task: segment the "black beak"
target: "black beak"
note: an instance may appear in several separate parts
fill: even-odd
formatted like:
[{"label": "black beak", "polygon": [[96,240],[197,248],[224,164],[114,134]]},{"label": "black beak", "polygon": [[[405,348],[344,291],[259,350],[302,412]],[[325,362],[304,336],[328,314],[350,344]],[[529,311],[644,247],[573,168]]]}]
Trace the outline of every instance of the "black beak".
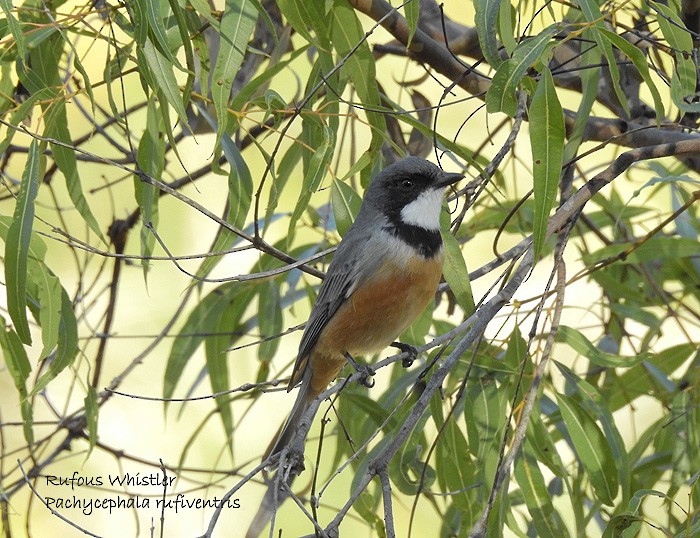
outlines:
[{"label": "black beak", "polygon": [[434,184],[434,188],[440,188],[448,186],[453,184],[464,178],[464,175],[460,173],[443,173],[441,178]]}]

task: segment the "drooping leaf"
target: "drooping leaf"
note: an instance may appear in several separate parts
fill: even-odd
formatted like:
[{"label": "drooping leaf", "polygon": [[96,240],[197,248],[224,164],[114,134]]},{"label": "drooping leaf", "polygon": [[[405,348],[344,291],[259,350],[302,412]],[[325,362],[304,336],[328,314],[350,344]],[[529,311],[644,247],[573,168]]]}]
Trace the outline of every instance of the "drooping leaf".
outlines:
[{"label": "drooping leaf", "polygon": [[659,2],[651,1],[650,4],[658,13],[657,21],[664,37],[673,50],[676,65],[671,78],[671,97],[675,105],[683,112],[700,112],[700,103],[687,101],[692,98],[696,95],[697,69],[691,52],[694,48],[692,35],[685,27],[675,7],[675,3],[665,5]]},{"label": "drooping leaf", "polygon": [[[165,141],[162,135],[163,130],[162,117],[158,110],[158,105],[152,95],[148,101],[146,127],[139,143],[137,154],[137,162],[140,170],[157,180],[161,180],[165,162]],[[156,230],[158,226],[158,202],[160,197],[157,187],[142,181],[137,175],[134,179],[135,198],[140,210],[142,224],[140,233],[141,253],[144,257],[141,261],[145,281],[150,264],[147,258],[152,255],[155,244],[155,235],[148,229],[147,225],[151,225]]]},{"label": "drooping leaf", "polygon": [[[149,85],[158,93],[159,101],[162,97],[174,109],[183,126],[188,126],[187,114],[184,105],[182,93],[173,70],[173,64],[169,62],[167,57],[159,50],[155,46],[151,40],[147,39],[141,48],[148,70],[141,71],[142,75],[146,76],[149,81]],[[161,105],[161,111],[164,115],[166,134],[171,128],[165,114],[166,108]]]},{"label": "drooping leaf", "polygon": [[558,512],[554,508],[550,495],[537,461],[526,446],[517,461],[515,467],[515,477],[523,495],[533,525],[539,538],[556,538],[568,535],[566,527]]},{"label": "drooping leaf", "polygon": [[556,338],[557,342],[565,342],[576,351],[590,360],[595,364],[599,366],[615,368],[616,367],[633,367],[652,357],[651,352],[644,352],[631,356],[616,355],[611,353],[607,353],[599,349],[579,331],[569,326],[560,326]]},{"label": "drooping leaf", "polygon": [[501,64],[496,71],[486,95],[486,106],[488,112],[503,112],[511,116],[515,116],[517,109],[517,102],[515,94],[516,89],[530,67],[538,60],[549,45],[553,36],[561,30],[559,24],[552,24],[536,35],[521,42],[513,53],[512,58]]},{"label": "drooping leaf", "polygon": [[[459,304],[464,310],[466,315],[473,313],[475,309],[475,305],[468,271],[464,257],[457,241],[454,236],[442,228],[441,234],[443,242],[445,255],[445,260],[443,268],[443,274]],[[443,212],[446,216],[449,221],[449,216]]]},{"label": "drooping leaf", "polygon": [[604,435],[608,442],[613,457],[616,462],[618,471],[618,479],[622,494],[622,502],[626,503],[630,496],[631,472],[627,450],[623,439],[618,429],[611,411],[608,407],[607,402],[597,388],[575,375],[573,371],[564,365],[555,361],[554,363],[570,385],[580,397],[581,406],[588,414],[597,418],[602,426]]},{"label": "drooping leaf", "polygon": [[598,28],[599,34],[607,39],[613,45],[623,52],[633,63],[639,73],[642,77],[646,85],[645,87],[651,92],[656,114],[657,127],[665,116],[664,105],[660,94],[652,77],[651,77],[647,63],[647,59],[642,50],[617,34],[604,28]]},{"label": "drooping leaf", "polygon": [[25,36],[20,23],[13,13],[13,6],[11,0],[0,0],[0,7],[5,15],[10,32],[14,39],[18,49],[20,57],[25,58],[28,53],[28,48]]},{"label": "drooping leaf", "polygon": [[502,62],[498,49],[497,34],[497,23],[501,7],[501,0],[476,0],[474,3],[475,14],[474,21],[477,31],[482,52],[488,63],[496,70]]},{"label": "drooping leaf", "polygon": [[355,219],[359,211],[362,199],[351,186],[346,183],[336,178],[332,181],[331,190],[331,200],[337,229],[341,236],[345,234]]},{"label": "drooping leaf", "polygon": [[28,260],[35,211],[34,206],[39,187],[40,173],[40,147],[38,141],[34,138],[29,147],[26,163],[15,207],[13,219],[6,236],[5,247],[5,279],[7,291],[7,308],[20,340],[25,344],[30,345],[32,341],[27,316],[26,288]]},{"label": "drooping leaf", "polygon": [[[606,405],[613,413],[641,396],[655,392],[656,381],[645,368],[632,368],[618,376],[611,377],[606,398]],[[653,355],[648,362],[659,371],[669,375],[682,365],[697,348],[693,343],[672,346]],[[610,390],[616,386],[618,390]]]},{"label": "drooping leaf", "polygon": [[282,330],[283,321],[281,303],[279,281],[271,280],[264,284],[258,296],[259,306],[258,310],[259,316],[259,324],[260,332],[264,340],[260,344],[258,348],[258,360],[266,362],[270,362],[277,352],[280,342],[280,338],[275,338]]},{"label": "drooping leaf", "polygon": [[63,290],[58,278],[50,272],[42,262],[30,259],[28,265],[28,276],[32,284],[36,286],[35,295],[39,302],[38,322],[41,328],[42,342],[42,350],[40,356],[43,360],[52,352],[58,343],[61,318],[61,299]]},{"label": "drooping leaf", "polygon": [[[72,303],[65,290],[61,287],[60,292],[60,319],[58,327],[57,342],[55,352],[49,364],[47,369],[37,381],[30,393],[30,397],[36,394],[40,391],[52,380],[66,368],[72,364],[78,353],[78,333],[77,322]],[[43,269],[51,276],[54,276],[47,269]],[[42,335],[45,330],[42,325]]]},{"label": "drooping leaf", "polygon": [[212,91],[212,96],[218,124],[217,140],[221,139],[228,121],[228,114],[227,109],[231,95],[231,91],[235,77],[243,61],[247,46],[255,25],[257,17],[257,10],[252,0],[226,0],[220,26],[220,46],[213,72]]},{"label": "drooping leaf", "polygon": [[585,18],[591,25],[592,35],[603,55],[607,61],[607,65],[610,75],[613,90],[622,108],[629,117],[630,114],[628,100],[620,84],[620,74],[617,59],[609,41],[605,39],[599,30],[604,29],[603,16],[597,3],[595,0],[580,0],[578,4]]},{"label": "drooping leaf", "polygon": [[321,143],[316,147],[315,151],[308,161],[308,167],[305,171],[304,178],[300,195],[291,216],[288,231],[288,241],[291,242],[295,234],[296,226],[298,221],[307,209],[312,196],[319,188],[321,183],[327,171],[327,166],[333,154],[335,146],[335,133],[330,126],[323,124],[320,127],[323,138]]},{"label": "drooping leaf", "polygon": [[161,14],[162,10],[161,0],[135,0],[135,3],[141,6],[140,10],[146,17],[145,22],[148,26],[148,32],[151,37],[152,43],[170,64],[181,70],[182,68],[178,60],[172,53],[168,42],[167,31]]},{"label": "drooping leaf", "polygon": [[234,290],[231,285],[224,285],[214,290],[204,297],[191,312],[187,320],[174,340],[166,365],[164,380],[163,397],[166,399],[171,398],[187,364],[194,353],[204,340],[205,336],[211,332],[211,328],[217,324],[220,317],[230,302]]},{"label": "drooping leaf", "polygon": [[275,171],[276,172],[274,180],[270,188],[268,204],[265,210],[265,227],[269,226],[273,219],[282,194],[293,173],[297,170],[297,164],[302,157],[302,153],[303,149],[301,144],[294,142],[284,155],[281,160]]},{"label": "drooping leaf", "polygon": [[435,396],[431,401],[430,408],[432,418],[438,428],[442,431],[442,436],[437,440],[436,453],[436,464],[435,471],[438,484],[442,491],[454,492],[451,499],[461,516],[460,524],[468,528],[473,522],[478,513],[474,503],[477,496],[477,489],[467,487],[476,484],[481,476],[473,465],[464,465],[465,455],[473,453],[455,417],[462,414],[461,411],[450,414],[445,418],[442,408],[443,403],[439,397]]},{"label": "drooping leaf", "polygon": [[87,388],[87,393],[84,400],[86,422],[88,435],[88,450],[85,459],[88,459],[97,442],[98,434],[98,425],[99,409],[98,398],[96,388],[89,384]]},{"label": "drooping leaf", "polygon": [[403,6],[404,16],[408,24],[409,32],[407,44],[407,47],[410,47],[414,35],[417,28],[420,9],[420,0],[411,0],[404,3]]},{"label": "drooping leaf", "polygon": [[[581,81],[581,100],[575,116],[573,128],[568,132],[564,155],[564,161],[567,162],[575,157],[583,140],[584,132],[593,106],[596,101],[598,93],[598,84],[599,80],[598,73],[592,69],[582,69],[579,74]],[[597,65],[600,61],[601,55],[600,50],[596,47],[586,47],[581,52],[580,65]],[[586,30],[583,34],[584,39],[588,38],[588,34],[593,30]]]},{"label": "drooping leaf", "polygon": [[[241,306],[230,303],[223,311],[212,326],[213,334],[205,337],[205,347],[206,367],[213,394],[216,394],[227,391],[230,387],[227,349],[240,320]],[[215,397],[216,403],[227,437],[231,436],[233,432],[233,418],[229,395],[220,394]]]},{"label": "drooping leaf", "polygon": [[0,349],[2,349],[5,364],[13,380],[15,387],[18,391],[23,421],[23,430],[25,439],[31,447],[34,439],[33,432],[33,412],[31,404],[27,397],[26,382],[31,372],[31,366],[28,359],[23,345],[17,333],[13,330],[6,327],[6,322],[4,317],[0,316]]},{"label": "drooping leaf", "polygon": [[534,213],[533,232],[535,259],[539,259],[545,242],[549,216],[558,189],[563,159],[565,129],[563,111],[559,101],[551,72],[545,67],[529,108],[530,137],[533,165]]},{"label": "drooping leaf", "polygon": [[[348,2],[341,0],[335,2],[331,14],[333,20],[331,31],[332,42],[340,57],[347,59],[343,67],[343,76],[348,76],[362,104],[366,107],[365,112],[371,131],[371,138],[368,150],[373,155],[377,155],[385,139],[386,123],[383,115],[375,110],[382,105],[377,83],[376,69],[374,57],[365,38],[365,31],[362,26],[355,11]],[[419,0],[414,0],[403,7],[409,12],[416,13],[416,24],[419,7]],[[409,19],[409,29],[412,23]],[[408,30],[412,33],[415,28]]]},{"label": "drooping leaf", "polygon": [[[164,399],[171,398],[187,364],[203,341],[207,341],[209,346],[208,357],[216,371],[213,380],[210,372],[211,387],[216,391],[228,390],[228,377],[222,373],[226,366],[219,361],[226,361],[225,354],[212,349],[225,350],[231,341],[239,337],[241,319],[254,295],[258,290],[256,284],[228,282],[211,291],[194,308],[175,339],[166,366],[164,381]],[[225,323],[221,321],[222,317],[226,317]],[[249,326],[244,330],[250,330]]]},{"label": "drooping leaf", "polygon": [[[252,175],[238,147],[228,134],[223,134],[220,143],[230,168],[228,176],[228,196],[227,209],[224,216],[225,220],[238,230],[243,228],[252,202],[254,189]],[[241,238],[231,230],[222,227],[218,231],[212,249],[213,253],[231,248]],[[222,257],[206,257],[197,272],[197,277],[204,278],[218,264]]]},{"label": "drooping leaf", "polygon": [[557,393],[556,398],[574,449],[599,501],[608,506],[612,506],[619,488],[618,473],[616,463],[607,440],[593,418],[572,398]]},{"label": "drooping leaf", "polygon": [[68,117],[65,106],[65,100],[57,100],[48,106],[45,119],[47,137],[57,140],[57,143],[50,143],[53,158],[60,171],[64,175],[69,195],[73,204],[92,231],[106,244],[106,241],[98,223],[85,197],[78,168],[77,161],[71,135],[68,126]]}]

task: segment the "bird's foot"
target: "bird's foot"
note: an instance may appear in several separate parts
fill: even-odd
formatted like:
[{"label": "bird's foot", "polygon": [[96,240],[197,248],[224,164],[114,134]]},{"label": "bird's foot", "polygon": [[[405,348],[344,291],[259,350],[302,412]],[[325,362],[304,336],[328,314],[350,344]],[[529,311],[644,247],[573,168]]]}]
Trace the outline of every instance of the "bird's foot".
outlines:
[{"label": "bird's foot", "polygon": [[371,389],[375,383],[374,379],[369,379],[374,376],[374,370],[368,365],[363,364],[359,364],[347,351],[344,355],[346,359],[352,366],[355,370],[361,374],[361,379],[360,377],[359,383]]},{"label": "bird's foot", "polygon": [[392,343],[391,346],[396,348],[404,353],[408,353],[408,357],[402,359],[402,367],[406,368],[410,367],[418,356],[418,351],[416,347],[412,345],[403,343],[397,341]]}]

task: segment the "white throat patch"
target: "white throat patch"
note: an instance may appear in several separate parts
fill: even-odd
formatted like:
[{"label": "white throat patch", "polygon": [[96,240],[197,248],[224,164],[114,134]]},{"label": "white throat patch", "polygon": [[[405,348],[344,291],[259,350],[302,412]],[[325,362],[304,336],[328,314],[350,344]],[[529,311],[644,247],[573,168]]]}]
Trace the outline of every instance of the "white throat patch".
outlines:
[{"label": "white throat patch", "polygon": [[420,194],[416,199],[402,208],[400,215],[402,222],[406,224],[418,226],[427,230],[436,231],[440,231],[440,211],[441,211],[444,189],[428,189]]}]

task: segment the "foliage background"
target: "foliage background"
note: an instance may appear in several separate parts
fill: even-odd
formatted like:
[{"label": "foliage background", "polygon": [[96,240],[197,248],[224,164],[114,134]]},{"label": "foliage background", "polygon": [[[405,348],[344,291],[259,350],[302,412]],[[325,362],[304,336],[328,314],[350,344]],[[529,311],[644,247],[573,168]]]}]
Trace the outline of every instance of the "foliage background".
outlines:
[{"label": "foliage background", "polygon": [[[324,401],[307,443],[307,470],[293,486],[310,513],[288,500],[274,521],[285,537],[312,533],[311,515],[328,531],[340,523],[344,533],[461,536],[696,536],[700,531],[697,481],[700,464],[698,405],[700,247],[697,240],[698,158],[697,46],[699,5],[695,2],[450,2],[442,9],[430,0],[397,6],[360,0],[327,2],[228,0],[210,6],[205,0],[60,2],[0,0],[1,236],[4,243],[0,391],[0,503],[4,536],[44,536],[58,528],[67,535],[226,535],[247,525],[263,492],[260,474],[248,477],[292,401],[282,388],[328,255],[351,222],[371,174],[401,153],[430,157],[451,171],[465,170],[469,178],[448,202],[452,222],[445,221],[448,261],[437,303],[401,339],[424,347],[420,360],[406,371],[397,355],[379,364],[374,389],[344,382],[332,388],[332,406]],[[132,509],[52,512],[42,503],[51,498],[161,498],[160,487],[53,486],[46,476],[108,477],[163,472],[178,479],[165,498],[213,499],[231,491],[242,507],[224,511]],[[308,507],[310,494],[321,501],[317,512]]]}]

